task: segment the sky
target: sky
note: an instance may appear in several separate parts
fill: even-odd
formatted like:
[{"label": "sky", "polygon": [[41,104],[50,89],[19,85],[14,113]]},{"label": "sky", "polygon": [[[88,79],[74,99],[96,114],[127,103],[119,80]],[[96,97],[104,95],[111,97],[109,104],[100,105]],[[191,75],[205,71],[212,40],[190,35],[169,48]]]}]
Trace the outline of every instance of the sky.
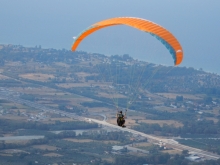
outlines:
[{"label": "sky", "polygon": [[[205,71],[220,74],[220,5],[220,0],[168,0],[164,1],[158,0],[105,0],[40,0],[0,0],[0,44],[9,44],[22,45],[28,47],[32,47],[41,45],[42,48],[66,49],[70,50],[73,42],[73,37],[76,36],[91,25],[102,20],[114,17],[121,17],[126,16],[133,17],[137,17],[149,20],[162,26],[171,32],[178,40],[183,48],[184,56],[183,61],[179,67],[192,67],[198,69],[202,68]],[[143,60],[158,64],[173,66],[173,60],[167,49],[157,40],[153,37],[145,33],[130,27],[124,26],[113,26],[96,32],[86,38],[80,45],[77,50],[108,55],[119,55],[128,54],[136,59]]]}]

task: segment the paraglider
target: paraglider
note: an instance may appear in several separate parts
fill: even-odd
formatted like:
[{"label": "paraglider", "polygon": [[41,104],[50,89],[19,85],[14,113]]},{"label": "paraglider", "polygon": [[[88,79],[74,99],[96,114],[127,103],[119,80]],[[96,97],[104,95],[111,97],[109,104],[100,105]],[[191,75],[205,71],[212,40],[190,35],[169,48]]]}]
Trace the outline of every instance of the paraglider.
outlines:
[{"label": "paraglider", "polygon": [[159,25],[148,20],[132,17],[119,17],[115,18],[112,18],[98,22],[92,25],[75,38],[74,42],[71,49],[74,51],[76,50],[81,41],[89,35],[96,31],[110,26],[121,25],[125,25],[133,27],[145,32],[146,32],[157,38],[163,44],[164,44],[169,51],[172,56],[174,60],[174,65],[178,65],[182,62],[183,56],[183,51],[181,46],[177,39],[167,30],[163,27]]},{"label": "paraglider", "polygon": [[[174,61],[174,65],[178,65],[182,62],[183,56],[183,51],[181,46],[177,39],[167,30],[163,27],[159,25],[148,20],[132,17],[115,17],[117,18],[112,18],[101,21],[94,24],[89,27],[84,31],[81,33],[76,37],[74,37],[74,42],[71,49],[72,51],[76,51],[76,50],[79,45],[86,37],[95,32],[103,28],[106,28],[110,26],[122,25],[126,25],[148,33],[160,41],[168,50],[172,56]],[[123,114],[122,111],[118,111],[117,116],[116,114],[117,122],[118,126],[125,127],[125,118],[126,114]],[[133,99],[129,101],[129,106],[134,100],[136,99]],[[116,64],[116,74],[117,72],[117,66]],[[137,87],[139,86],[141,85],[137,85]],[[117,104],[116,107],[118,107]]]}]

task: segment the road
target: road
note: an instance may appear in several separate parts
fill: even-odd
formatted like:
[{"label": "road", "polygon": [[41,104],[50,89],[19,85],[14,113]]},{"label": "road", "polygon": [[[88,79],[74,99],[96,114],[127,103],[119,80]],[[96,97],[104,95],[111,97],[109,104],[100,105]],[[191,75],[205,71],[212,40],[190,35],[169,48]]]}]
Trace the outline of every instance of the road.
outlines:
[{"label": "road", "polygon": [[141,132],[126,128],[119,127],[115,125],[108,123],[105,121],[101,121],[94,119],[89,119],[92,121],[96,123],[111,127],[116,128],[122,131],[127,131],[133,134],[139,135],[147,138],[150,139],[160,142],[165,143],[171,145],[174,149],[181,150],[187,150],[192,153],[199,155],[201,157],[205,157],[209,159],[215,159],[215,160],[220,158],[220,156],[216,154],[210,152],[204,151],[203,150],[191,147],[180,144],[176,141],[172,139],[165,139],[158,137],[146,134]]},{"label": "road", "polygon": [[81,116],[75,115],[77,114],[52,109],[47,107],[33,102],[18,98],[19,97],[14,97],[11,95],[6,95],[5,92],[0,91],[0,98],[4,99],[17,103],[21,104],[25,104],[28,106],[48,112],[57,114],[61,114],[66,116],[72,118],[80,120],[85,120],[90,121],[103,125],[120,130],[129,132],[133,134],[142,136],[152,140],[168,144],[172,146],[173,148],[181,151],[184,150],[188,150],[188,151],[193,153],[196,154],[201,157],[205,157],[207,159],[213,159],[215,160],[220,158],[220,156],[216,154],[199,149],[187,146],[180,144],[176,141],[172,139],[166,139],[150,135],[137,131],[127,128],[123,128],[116,125],[115,125],[108,123],[104,120],[102,121],[90,118],[86,118]]}]

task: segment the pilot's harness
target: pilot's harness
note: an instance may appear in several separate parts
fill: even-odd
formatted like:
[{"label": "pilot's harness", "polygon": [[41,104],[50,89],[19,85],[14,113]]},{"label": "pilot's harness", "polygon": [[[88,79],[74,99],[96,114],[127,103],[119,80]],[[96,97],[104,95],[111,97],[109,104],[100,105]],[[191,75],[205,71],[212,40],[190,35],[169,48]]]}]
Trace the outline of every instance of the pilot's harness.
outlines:
[{"label": "pilot's harness", "polygon": [[118,118],[121,122],[123,119],[123,117],[124,115],[120,113],[118,114]]}]

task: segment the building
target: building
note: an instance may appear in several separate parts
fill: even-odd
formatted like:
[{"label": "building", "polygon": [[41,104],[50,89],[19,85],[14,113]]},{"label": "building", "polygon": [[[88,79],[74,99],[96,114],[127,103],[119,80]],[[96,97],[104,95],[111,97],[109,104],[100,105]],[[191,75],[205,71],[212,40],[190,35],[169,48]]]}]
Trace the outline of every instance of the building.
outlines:
[{"label": "building", "polygon": [[200,161],[201,159],[199,156],[195,155],[191,155],[187,157],[184,157],[188,160],[196,162]]},{"label": "building", "polygon": [[121,146],[112,146],[112,152],[115,153],[120,153],[127,152],[127,147]]}]

